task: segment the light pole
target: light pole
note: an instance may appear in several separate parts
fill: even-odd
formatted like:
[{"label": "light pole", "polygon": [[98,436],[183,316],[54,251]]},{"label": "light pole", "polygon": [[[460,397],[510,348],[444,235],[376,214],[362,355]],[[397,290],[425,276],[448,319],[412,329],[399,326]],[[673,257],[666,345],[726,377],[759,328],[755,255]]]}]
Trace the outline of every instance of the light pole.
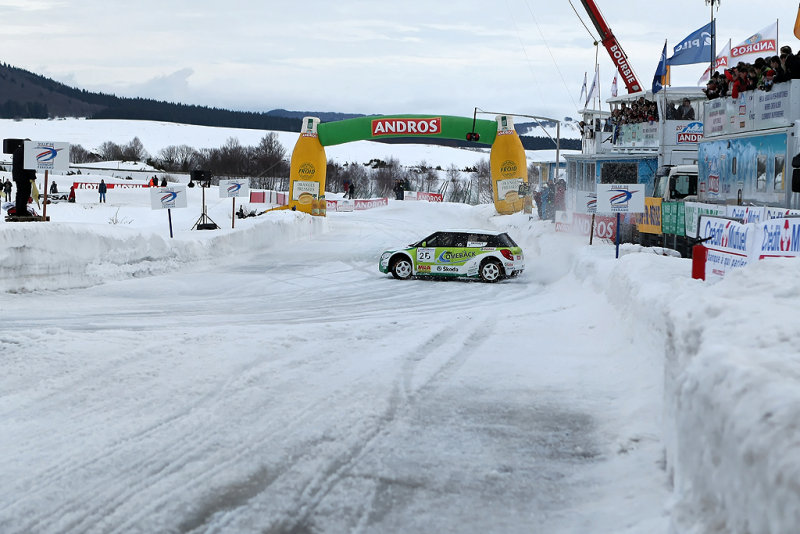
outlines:
[{"label": "light pole", "polygon": [[710,64],[709,77],[713,75],[715,70],[716,56],[715,37],[714,10],[715,4],[718,11],[721,0],[704,0],[707,5],[710,5],[711,9],[710,13],[711,23],[711,53]]}]

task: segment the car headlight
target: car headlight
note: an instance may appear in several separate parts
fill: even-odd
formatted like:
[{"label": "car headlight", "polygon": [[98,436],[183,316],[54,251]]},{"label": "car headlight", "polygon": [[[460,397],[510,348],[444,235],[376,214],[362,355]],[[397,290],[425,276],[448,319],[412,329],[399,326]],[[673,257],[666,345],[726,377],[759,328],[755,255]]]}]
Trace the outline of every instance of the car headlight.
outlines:
[{"label": "car headlight", "polygon": [[389,257],[391,256],[391,252],[384,252],[381,257],[379,261],[384,262],[388,261]]}]

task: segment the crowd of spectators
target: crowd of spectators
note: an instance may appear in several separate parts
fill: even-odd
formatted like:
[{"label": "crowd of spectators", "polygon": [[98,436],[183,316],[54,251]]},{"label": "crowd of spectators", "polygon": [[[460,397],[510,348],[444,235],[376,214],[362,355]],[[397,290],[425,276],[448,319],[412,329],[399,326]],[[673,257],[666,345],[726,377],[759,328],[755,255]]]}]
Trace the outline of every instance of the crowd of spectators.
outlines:
[{"label": "crowd of spectators", "polygon": [[774,84],[783,82],[793,79],[800,79],[800,54],[793,54],[790,46],[781,46],[780,55],[768,57],[759,57],[752,63],[739,62],[736,66],[725,70],[723,74],[718,71],[712,75],[704,91],[708,99],[712,99],[729,96],[737,99],[740,93],[756,89],[769,91]]}]

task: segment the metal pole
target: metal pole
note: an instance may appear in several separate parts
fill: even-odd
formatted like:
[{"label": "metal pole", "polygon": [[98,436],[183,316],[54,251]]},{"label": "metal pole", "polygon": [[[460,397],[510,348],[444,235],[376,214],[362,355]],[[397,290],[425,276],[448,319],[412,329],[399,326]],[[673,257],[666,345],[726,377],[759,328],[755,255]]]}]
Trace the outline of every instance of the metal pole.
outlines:
[{"label": "metal pole", "polygon": [[170,233],[170,238],[173,238],[173,232],[171,216],[171,209],[167,208],[168,213],[168,217]]},{"label": "metal pole", "polygon": [[557,129],[556,152],[556,168],[555,172],[556,176],[556,182],[558,179],[559,170],[560,164],[560,122],[562,121],[557,121]]},{"label": "metal pole", "polygon": [[619,257],[620,232],[620,214],[618,211],[616,214],[616,227],[615,231],[616,235],[615,234],[616,254],[616,259],[620,258]]},{"label": "metal pole", "polygon": [[44,176],[44,198],[43,211],[42,220],[45,221],[47,220],[46,212],[47,208],[48,196],[48,176],[49,170],[46,169]]},{"label": "metal pole", "polygon": [[237,197],[232,197],[232,230],[235,226],[235,198]]}]

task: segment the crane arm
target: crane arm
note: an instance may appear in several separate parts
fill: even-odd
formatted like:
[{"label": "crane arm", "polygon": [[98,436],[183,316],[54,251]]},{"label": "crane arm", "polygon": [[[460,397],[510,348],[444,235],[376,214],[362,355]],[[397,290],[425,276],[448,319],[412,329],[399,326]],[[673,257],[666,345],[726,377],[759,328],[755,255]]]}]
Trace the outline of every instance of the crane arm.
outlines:
[{"label": "crane arm", "polygon": [[605,47],[617,69],[621,75],[629,94],[644,90],[643,89],[634,72],[625,53],[600,12],[594,0],[581,0],[583,5],[599,34],[603,45]]}]

